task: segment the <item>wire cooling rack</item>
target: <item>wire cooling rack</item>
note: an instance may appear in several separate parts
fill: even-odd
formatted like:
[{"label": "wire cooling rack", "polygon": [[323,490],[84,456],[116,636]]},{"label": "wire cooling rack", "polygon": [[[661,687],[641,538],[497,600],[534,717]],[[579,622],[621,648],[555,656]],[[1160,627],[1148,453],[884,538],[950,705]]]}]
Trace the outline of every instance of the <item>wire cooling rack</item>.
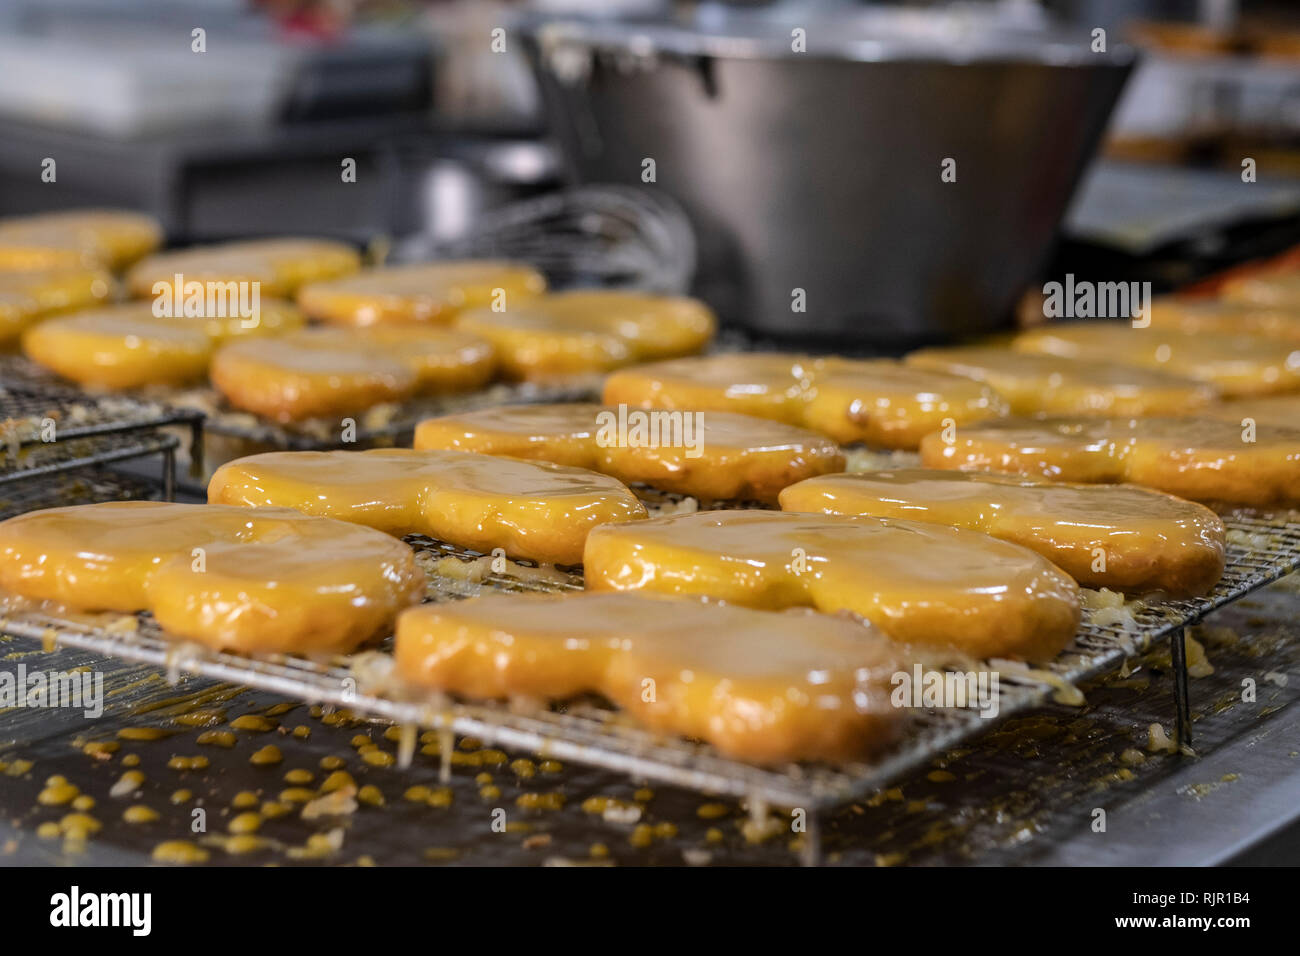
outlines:
[{"label": "wire cooling rack", "polygon": [[201,412],[115,395],[91,395],[64,383],[20,356],[0,356],[0,484],[40,479],[52,474],[154,455],[162,455],[164,495],[170,499],[175,485],[175,452],[180,442],[163,430],[176,425],[189,430],[190,444],[201,451],[203,419]]},{"label": "wire cooling rack", "polygon": [[0,419],[11,429],[26,421],[28,427],[18,434],[23,443],[42,441],[41,424],[45,418],[55,417],[58,438],[81,438],[175,425],[201,428],[203,416],[200,411],[169,406],[164,403],[110,394],[97,395],[86,392],[52,375],[21,356],[0,356]]},{"label": "wire cooling rack", "polygon": [[[504,705],[421,699],[368,691],[366,674],[383,650],[359,657],[369,663],[365,670],[344,659],[327,664],[294,657],[251,658],[169,643],[146,613],[107,625],[100,620],[58,616],[42,611],[14,611],[0,623],[3,632],[159,666],[174,676],[184,672],[252,686],[306,701],[346,707],[356,715],[470,735],[504,748],[529,750],[686,788],[761,801],[770,805],[823,811],[863,797],[1013,715],[1046,704],[1059,689],[1109,671],[1214,610],[1300,568],[1300,523],[1286,517],[1237,513],[1225,519],[1229,532],[1227,572],[1214,590],[1203,598],[1127,607],[1128,614],[1088,611],[1073,643],[1042,671],[1002,670],[997,716],[984,719],[971,709],[918,710],[901,742],[872,762],[837,766],[799,764],[763,768],[724,758],[708,746],[647,731],[599,701],[585,700],[521,713]],[[453,600],[487,589],[553,591],[580,588],[580,577],[507,564],[505,572],[491,572],[488,558],[414,535],[407,539],[426,566],[432,565],[430,600]],[[439,561],[464,562],[466,574],[438,573]]]},{"label": "wire cooling rack", "polygon": [[[121,473],[100,467],[92,467],[50,474],[39,481],[0,483],[0,520],[38,509],[112,501],[141,500],[156,498],[166,493],[165,487],[143,477]],[[169,438],[174,448],[176,438]]]}]

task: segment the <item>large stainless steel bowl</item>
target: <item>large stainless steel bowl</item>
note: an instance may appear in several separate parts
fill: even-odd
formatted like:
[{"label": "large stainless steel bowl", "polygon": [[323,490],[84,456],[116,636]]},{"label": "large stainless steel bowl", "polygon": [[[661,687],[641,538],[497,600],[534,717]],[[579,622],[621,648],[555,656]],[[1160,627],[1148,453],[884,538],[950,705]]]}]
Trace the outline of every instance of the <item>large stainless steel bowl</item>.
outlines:
[{"label": "large stainless steel bowl", "polygon": [[[995,329],[1009,322],[1014,302],[1048,251],[1054,232],[1133,63],[1133,53],[1122,47],[1093,53],[1088,36],[1018,28],[970,11],[875,11],[811,19],[731,14],[706,24],[552,21],[529,26],[529,45],[551,123],[572,174],[580,180],[641,184],[645,159],[654,159],[655,182],[643,188],[664,190],[687,210],[699,234],[700,256],[697,291],[731,322],[765,335],[895,348]],[[944,160],[956,160],[956,182],[942,181]],[[794,51],[794,29],[805,30],[806,52]]]}]

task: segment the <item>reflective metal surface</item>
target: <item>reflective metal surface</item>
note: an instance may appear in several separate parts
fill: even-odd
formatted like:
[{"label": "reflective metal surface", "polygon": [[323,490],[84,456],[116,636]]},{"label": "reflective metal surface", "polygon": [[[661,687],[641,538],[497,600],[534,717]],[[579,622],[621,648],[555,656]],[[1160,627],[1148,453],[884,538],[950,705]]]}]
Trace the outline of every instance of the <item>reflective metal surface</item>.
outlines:
[{"label": "reflective metal surface", "polygon": [[699,293],[729,321],[765,335],[873,344],[893,349],[995,329],[1009,322],[1013,303],[1048,251],[1060,218],[1130,69],[1133,56],[1125,49],[1093,54],[1087,35],[1067,38],[1044,32],[941,28],[927,17],[908,17],[886,30],[882,16],[807,24],[806,52],[793,52],[791,31],[765,22],[738,30],[731,19],[712,31],[621,25],[535,25],[529,41],[552,127],[574,178],[659,189],[679,201],[693,221],[700,245]]}]

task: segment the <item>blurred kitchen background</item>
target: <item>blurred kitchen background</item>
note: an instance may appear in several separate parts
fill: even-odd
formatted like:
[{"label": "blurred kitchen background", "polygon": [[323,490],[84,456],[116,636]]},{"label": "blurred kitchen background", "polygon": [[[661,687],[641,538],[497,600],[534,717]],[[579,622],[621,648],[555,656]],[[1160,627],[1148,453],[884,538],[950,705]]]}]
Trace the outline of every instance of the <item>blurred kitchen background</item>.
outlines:
[{"label": "blurred kitchen background", "polygon": [[[1300,6],[1292,0],[1007,0],[956,4],[684,3],[625,0],[0,0],[0,216],[87,205],[140,208],[162,219],[171,246],[273,233],[340,236],[395,260],[501,251],[524,255],[579,280],[697,290],[731,323],[755,336],[904,346],[1006,326],[1027,287],[1066,270],[1112,279],[1149,278],[1166,290],[1233,262],[1300,243]],[[579,183],[614,184],[626,189],[558,192]],[[57,161],[55,182],[40,178],[46,157]],[[955,158],[955,182],[940,177],[944,159]],[[355,160],[355,182],[343,182],[343,160]]]}]

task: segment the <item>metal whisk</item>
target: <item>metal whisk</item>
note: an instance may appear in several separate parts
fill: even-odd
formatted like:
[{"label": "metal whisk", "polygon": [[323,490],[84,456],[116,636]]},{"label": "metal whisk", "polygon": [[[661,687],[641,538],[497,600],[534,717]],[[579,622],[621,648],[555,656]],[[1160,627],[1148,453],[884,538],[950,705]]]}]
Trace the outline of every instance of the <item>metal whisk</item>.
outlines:
[{"label": "metal whisk", "polygon": [[484,214],[467,237],[441,242],[423,235],[398,242],[390,261],[411,262],[436,259],[503,258],[527,262],[544,271],[555,288],[594,287],[632,288],[668,294],[685,293],[693,276],[696,259],[695,237],[687,217],[675,203],[660,195],[626,186],[594,185],[571,188],[514,203]]}]

